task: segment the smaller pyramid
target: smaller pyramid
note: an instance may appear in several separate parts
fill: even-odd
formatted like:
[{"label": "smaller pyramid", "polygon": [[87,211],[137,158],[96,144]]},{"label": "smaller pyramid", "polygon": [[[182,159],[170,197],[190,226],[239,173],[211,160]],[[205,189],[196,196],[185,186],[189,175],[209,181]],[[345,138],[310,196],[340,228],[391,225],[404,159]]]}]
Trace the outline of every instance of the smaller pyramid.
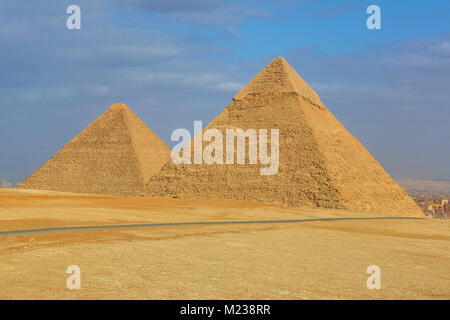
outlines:
[{"label": "smaller pyramid", "polygon": [[152,175],[159,171],[162,166],[170,157],[171,149],[124,104],[113,104],[110,108],[73,139],[27,179],[18,186],[20,188],[82,193],[128,196],[138,194]]}]

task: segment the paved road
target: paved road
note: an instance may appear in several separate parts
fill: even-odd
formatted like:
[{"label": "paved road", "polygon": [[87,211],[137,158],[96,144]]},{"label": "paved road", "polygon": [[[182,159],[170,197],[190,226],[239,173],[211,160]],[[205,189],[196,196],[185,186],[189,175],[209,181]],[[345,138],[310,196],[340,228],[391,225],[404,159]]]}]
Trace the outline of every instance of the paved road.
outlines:
[{"label": "paved road", "polygon": [[397,217],[360,217],[338,218],[325,218],[309,219],[287,220],[278,220],[234,221],[221,221],[199,222],[189,222],[167,223],[136,224],[118,225],[81,226],[67,227],[44,228],[38,229],[13,230],[9,231],[0,231],[0,236],[11,236],[58,232],[81,231],[92,230],[115,229],[142,228],[154,227],[202,225],[216,225],[239,224],[270,224],[293,223],[299,223],[321,221],[332,221],[355,220],[422,220],[425,218],[405,217]]}]

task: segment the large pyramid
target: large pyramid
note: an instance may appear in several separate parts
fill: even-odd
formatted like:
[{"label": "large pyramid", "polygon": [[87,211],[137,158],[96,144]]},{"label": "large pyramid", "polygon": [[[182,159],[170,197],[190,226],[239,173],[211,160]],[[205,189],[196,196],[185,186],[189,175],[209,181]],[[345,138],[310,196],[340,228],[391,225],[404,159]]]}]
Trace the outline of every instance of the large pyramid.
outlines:
[{"label": "large pyramid", "polygon": [[103,114],[72,140],[26,180],[20,184],[19,188],[50,190],[71,192],[129,196],[140,193],[144,185],[153,174],[160,170],[162,166],[170,157],[170,148],[154,133],[124,104],[114,104]]},{"label": "large pyramid", "polygon": [[[260,165],[240,164],[182,164],[176,165],[170,160],[163,166],[162,170],[152,177],[145,188],[146,195],[158,197],[173,197],[203,199],[227,199],[246,200],[283,205],[311,207],[341,208],[355,211],[374,212],[399,215],[422,215],[421,211],[407,194],[385,171],[356,138],[354,138],[323,104],[318,96],[283,58],[277,57],[234,97],[232,102],[205,129],[215,128],[221,130],[225,138],[225,129],[279,129],[279,169],[276,175],[260,175]],[[203,143],[204,147],[210,143]]]}]

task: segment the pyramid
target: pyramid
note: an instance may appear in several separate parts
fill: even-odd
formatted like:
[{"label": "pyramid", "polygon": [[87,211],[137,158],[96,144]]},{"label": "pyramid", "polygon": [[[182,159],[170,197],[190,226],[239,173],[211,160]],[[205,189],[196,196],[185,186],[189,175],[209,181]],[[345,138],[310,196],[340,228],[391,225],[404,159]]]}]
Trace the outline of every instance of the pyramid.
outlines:
[{"label": "pyramid", "polygon": [[39,169],[17,187],[21,188],[62,191],[69,192],[127,196],[134,195],[140,192],[150,176],[157,172],[170,157],[170,148],[154,133],[124,104],[114,104],[104,113],[73,139]]},{"label": "pyramid", "polygon": [[[339,208],[356,211],[398,215],[422,215],[421,211],[407,194],[385,171],[356,138],[351,135],[323,104],[318,96],[283,58],[277,57],[236,95],[231,102],[204,130],[214,128],[220,130],[225,138],[226,129],[240,128],[244,130],[251,129],[279,129],[279,169],[276,175],[260,175],[260,165],[240,164],[175,164],[170,160],[163,166],[160,172],[152,176],[145,188],[145,195],[156,197],[173,197],[199,199],[228,199],[254,201],[271,204],[305,207]],[[203,148],[210,143],[203,142]]]}]

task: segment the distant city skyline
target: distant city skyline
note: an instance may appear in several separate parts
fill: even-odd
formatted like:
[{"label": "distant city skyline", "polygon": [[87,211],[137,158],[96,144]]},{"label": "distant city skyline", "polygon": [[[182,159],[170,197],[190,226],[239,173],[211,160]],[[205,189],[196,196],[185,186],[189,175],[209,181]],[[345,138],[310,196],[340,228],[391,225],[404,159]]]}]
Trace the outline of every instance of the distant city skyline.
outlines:
[{"label": "distant city skyline", "polygon": [[[150,1],[136,0],[114,1],[47,1],[37,4],[0,1],[0,137],[0,179],[14,184],[25,179],[110,106],[114,103],[123,102],[171,147],[170,134],[175,128],[190,128],[194,120],[202,121],[205,126],[223,110],[237,92],[276,56],[283,56],[319,95],[324,103],[347,129],[357,138],[394,178],[408,177],[418,179],[450,180],[450,92],[450,22],[447,17],[450,3],[436,0],[399,2],[387,1],[233,1],[212,0],[174,1]],[[376,3],[381,9],[381,30],[368,30],[366,26],[366,7]],[[81,30],[68,30],[66,26],[66,8],[73,3],[81,8]]]}]

